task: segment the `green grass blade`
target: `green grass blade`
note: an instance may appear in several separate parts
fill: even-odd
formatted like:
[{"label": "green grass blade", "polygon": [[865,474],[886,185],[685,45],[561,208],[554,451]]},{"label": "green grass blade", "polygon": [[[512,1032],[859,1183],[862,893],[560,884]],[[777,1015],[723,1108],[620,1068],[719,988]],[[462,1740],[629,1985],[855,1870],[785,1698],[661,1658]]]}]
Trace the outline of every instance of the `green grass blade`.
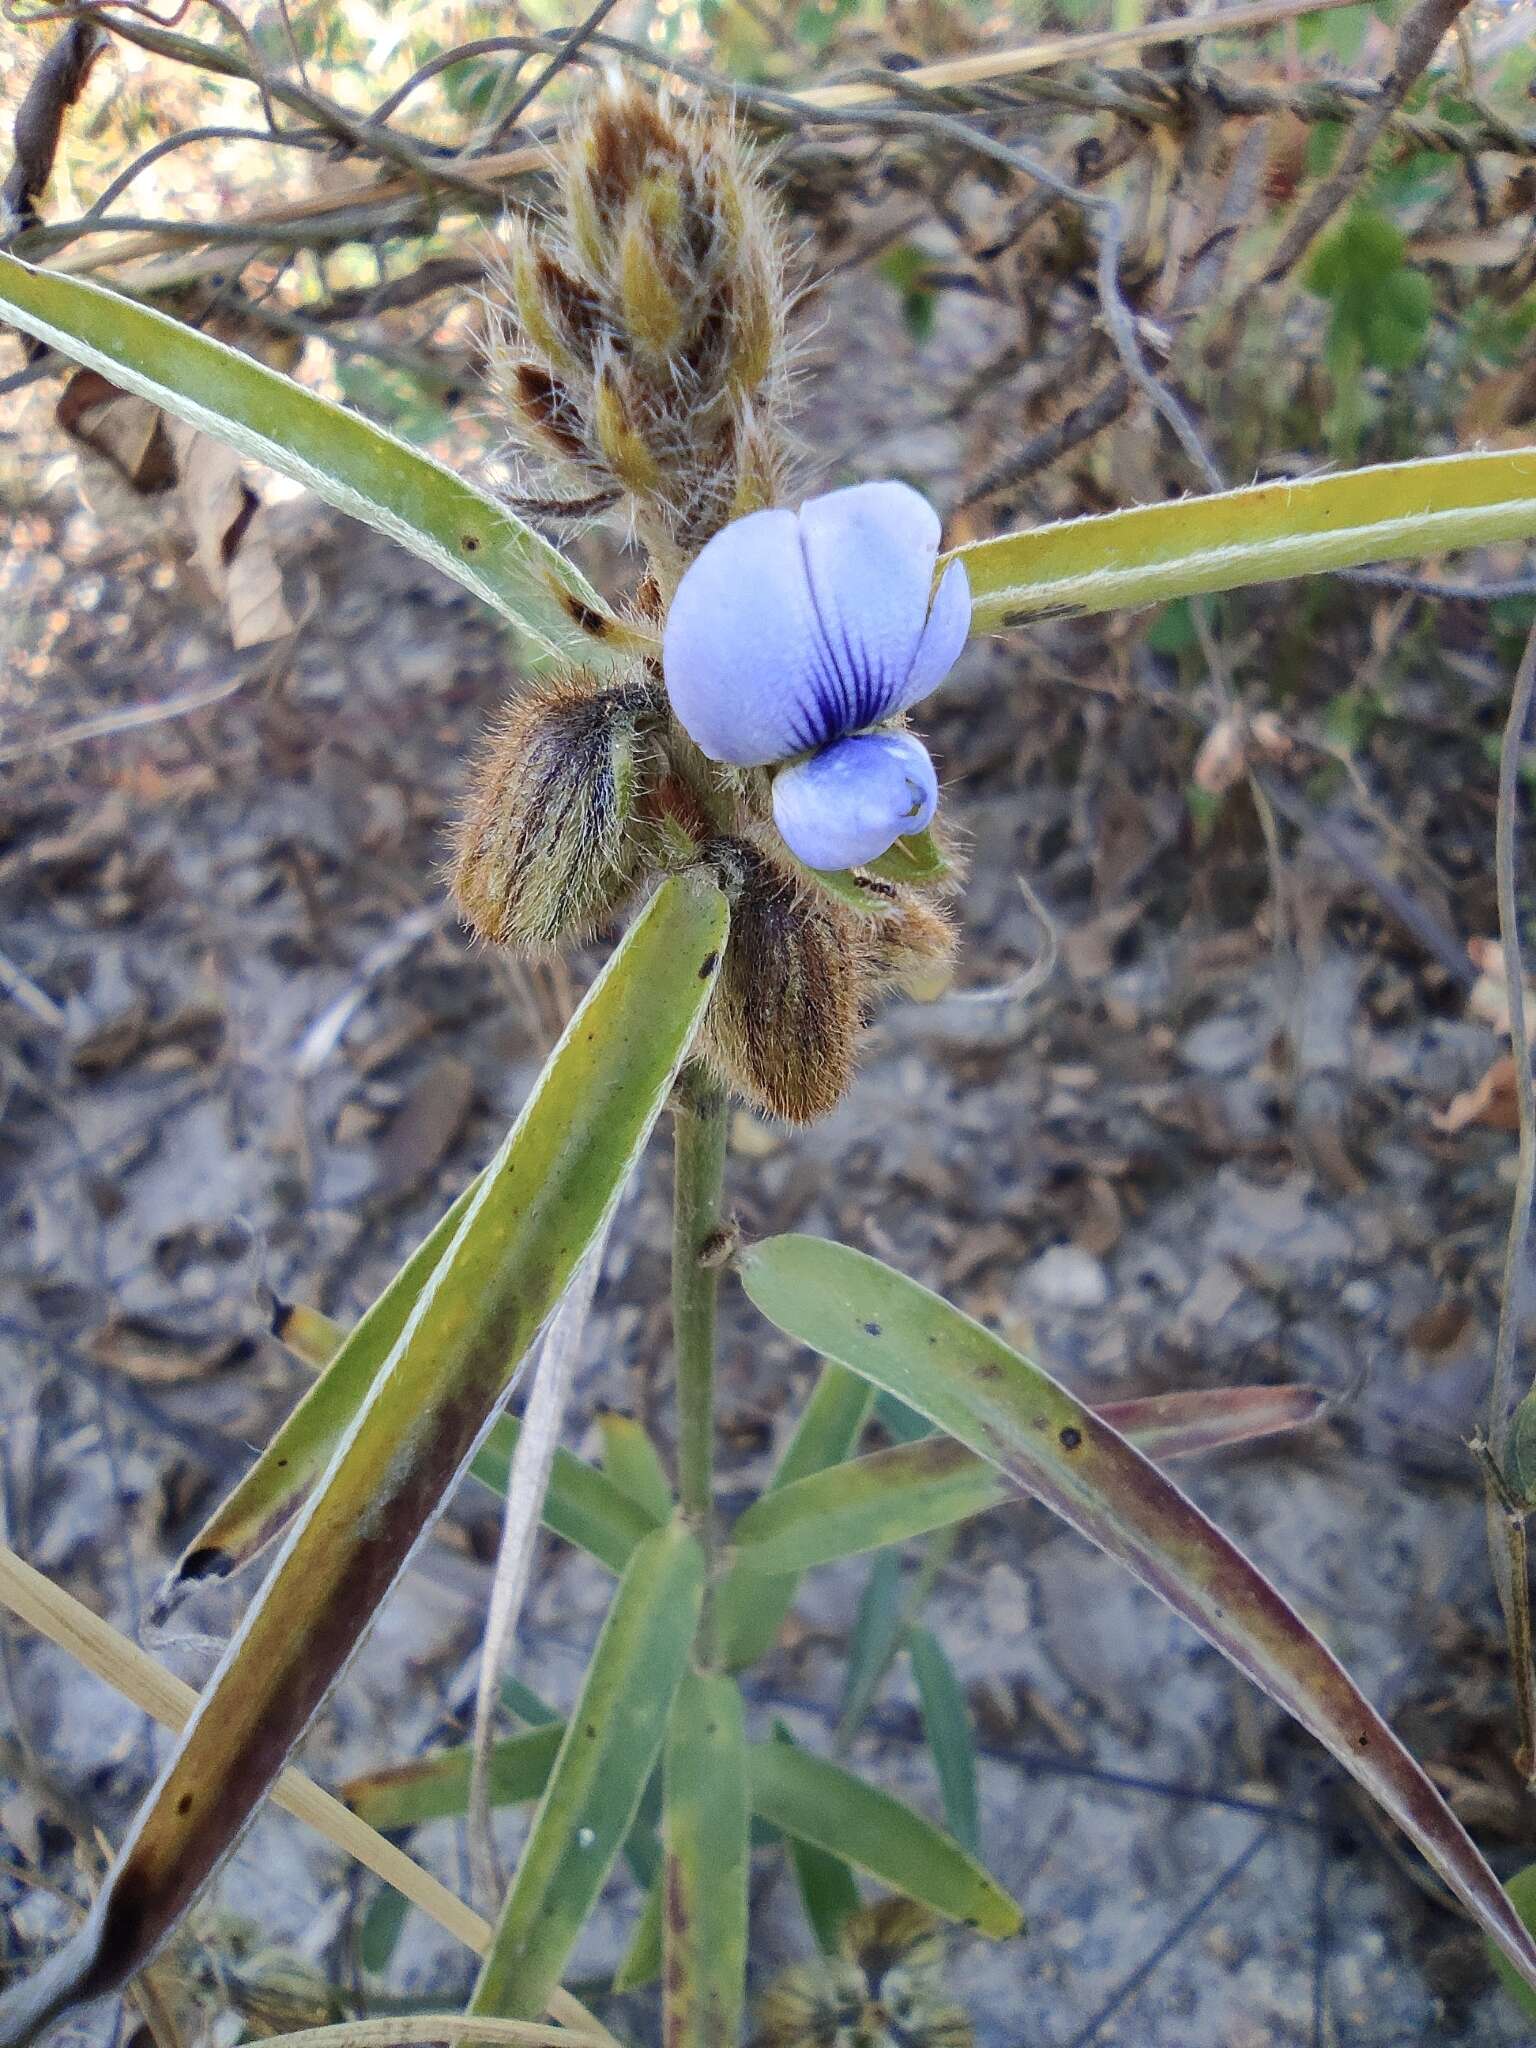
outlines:
[{"label": "green grass blade", "polygon": [[[339,1795],[363,1820],[380,1832],[391,1833],[439,1819],[461,1816],[467,1811],[473,1747],[466,1743],[402,1764],[364,1773],[341,1787]],[[493,1744],[490,1756],[489,1791],[493,1806],[524,1803],[542,1796],[564,1735],[564,1724],[557,1720]]]},{"label": "green grass blade", "polygon": [[197,330],[101,286],[38,269],[0,253],[0,317],[254,460],[288,475],[352,516],[378,529],[471,590],[551,653],[599,665],[634,639],[562,554],[510,511],[438,462],[378,426]]},{"label": "green grass blade", "polygon": [[973,1857],[948,1835],[906,1805],[837,1765],[790,1744],[769,1740],[750,1749],[753,1811],[791,1836],[833,1853],[886,1885],[992,1937],[1005,1938],[1021,1931],[1022,1910]]},{"label": "green grass blade", "polygon": [[[739,1571],[772,1575],[801,1572],[846,1556],[903,1542],[1017,1499],[1017,1489],[996,1466],[947,1435],[932,1435],[852,1460],[765,1494],[742,1514],[731,1531]],[[1172,1458],[1240,1443],[1311,1422],[1323,1411],[1327,1398],[1314,1387],[1261,1386],[1173,1393],[1101,1406],[1095,1411],[1151,1458]]]},{"label": "green grass blade", "polygon": [[747,1951],[750,1798],[741,1696],[733,1678],[691,1672],[685,1676],[674,1700],[666,1740],[664,1787],[665,1894],[665,2038],[669,2048],[738,2048],[744,2007]]},{"label": "green grass blade", "polygon": [[809,1237],[785,1236],[749,1248],[740,1260],[750,1299],[780,1328],[903,1400],[1003,1470],[1021,1493],[1037,1496],[1092,1542],[1133,1571],[1324,1744],[1409,1835],[1482,1928],[1528,1981],[1536,1985],[1536,1947],[1478,1851],[1431,1782],[1325,1646],[1251,1562],[1131,1444],[1046,1373],[928,1290],[862,1253]]},{"label": "green grass blade", "polygon": [[971,1717],[964,1693],[940,1642],[924,1627],[914,1627],[909,1632],[908,1645],[927,1743],[935,1763],[948,1826],[960,1845],[974,1854],[979,1843],[976,1757]]},{"label": "green grass blade", "polygon": [[534,1821],[469,2008],[473,2013],[532,2018],[541,2014],[633,1821],[662,1744],[673,1695],[686,1670],[702,1602],[704,1566],[698,1543],[679,1521],[646,1538],[636,1551],[614,1598]]},{"label": "green grass blade", "polygon": [[[873,1395],[866,1382],[833,1363],[824,1367],[771,1482],[770,1493],[847,1459],[869,1415]],[[717,1628],[727,1666],[740,1669],[757,1661],[774,1647],[793,1602],[799,1578],[789,1574],[776,1583],[734,1568],[720,1588],[717,1604]]]},{"label": "green grass blade", "polygon": [[1464,453],[1274,483],[1057,523],[970,544],[943,558],[965,562],[973,598],[973,633],[997,632],[1045,614],[1094,613],[1400,558],[1413,558],[1536,535],[1536,447],[1510,451]]},{"label": "green grass blade", "polygon": [[53,1960],[0,2006],[0,2037],[20,2037],[82,2000],[116,1988],[159,1948],[268,1790],[448,1491],[577,1265],[605,1225],[683,1062],[710,994],[727,927],[726,900],[712,882],[686,875],[663,885],[606,965],[551,1055],[369,1396],[301,1514],[149,1796],[87,1920]]},{"label": "green grass blade", "polygon": [[609,1480],[658,1524],[669,1518],[675,1506],[673,1492],[660,1458],[648,1433],[637,1419],[609,1410],[599,1415],[598,1422],[603,1444],[603,1471]]}]

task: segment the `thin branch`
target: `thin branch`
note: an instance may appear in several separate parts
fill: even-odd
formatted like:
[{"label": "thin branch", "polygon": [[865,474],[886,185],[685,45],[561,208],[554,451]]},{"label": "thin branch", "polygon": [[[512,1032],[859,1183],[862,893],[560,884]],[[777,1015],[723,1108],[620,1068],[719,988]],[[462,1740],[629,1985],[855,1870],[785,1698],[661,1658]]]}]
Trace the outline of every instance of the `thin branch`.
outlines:
[{"label": "thin branch", "polygon": [[555,78],[577,55],[588,40],[595,35],[616,4],[618,0],[599,0],[586,19],[563,36],[559,50],[498,122],[479,154],[491,154],[518,125],[528,111]]},{"label": "thin branch", "polygon": [[1367,170],[1376,145],[1391,118],[1427,66],[1470,0],[1419,0],[1400,27],[1393,68],[1383,83],[1379,100],[1357,117],[1335,170],[1313,189],[1296,213],[1264,273],[1262,283],[1274,284],[1288,275],[1335,213],[1349,200]]},{"label": "thin branch", "polygon": [[1000,460],[966,491],[958,503],[963,508],[1028,479],[1124,415],[1130,404],[1133,387],[1129,377],[1123,370],[1116,372],[1094,396],[1036,434]]}]

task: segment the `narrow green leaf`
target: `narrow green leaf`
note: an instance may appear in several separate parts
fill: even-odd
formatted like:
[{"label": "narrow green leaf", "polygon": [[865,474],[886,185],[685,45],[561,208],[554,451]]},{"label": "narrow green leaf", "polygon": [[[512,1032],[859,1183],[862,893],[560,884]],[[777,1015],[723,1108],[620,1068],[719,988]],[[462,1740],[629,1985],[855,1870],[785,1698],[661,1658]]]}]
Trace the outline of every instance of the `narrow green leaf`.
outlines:
[{"label": "narrow green leaf", "polygon": [[39,269],[0,253],[0,314],[20,329],[226,444],[298,481],[347,513],[380,530],[476,593],[551,653],[600,666],[635,642],[573,565],[531,527],[442,464],[383,429],[185,324],[98,285]]},{"label": "narrow green leaf", "polygon": [[411,1904],[405,1896],[388,1885],[380,1885],[365,1914],[358,1938],[358,1957],[363,1969],[370,1974],[378,1976],[387,1972],[393,1959]]},{"label": "narrow green leaf", "polygon": [[965,562],[973,596],[973,632],[996,632],[1046,614],[1099,612],[1394,559],[1423,556],[1536,535],[1536,447],[1491,453],[1464,453],[1279,482],[1066,521],[969,544],[942,559]]},{"label": "narrow green leaf", "polygon": [[1324,1645],[1249,1560],[1133,1446],[1046,1373],[928,1290],[863,1254],[821,1240],[788,1235],[748,1248],[740,1260],[750,1299],[780,1328],[894,1393],[1007,1473],[1019,1491],[1042,1499],[1082,1534],[1134,1572],[1325,1745],[1410,1836],[1480,1925],[1528,1981],[1536,1985],[1536,1947],[1485,1862],[1437,1790]]},{"label": "narrow green leaf", "polygon": [[[668,1518],[648,1512],[604,1474],[563,1448],[557,1448],[541,1515],[544,1526],[618,1573],[623,1570],[637,1543]],[[498,1494],[506,1493],[512,1458],[522,1427],[518,1417],[500,1417],[470,1465],[470,1474]]]},{"label": "narrow green leaf", "polygon": [[[262,1453],[186,1548],[158,1597],[157,1608],[163,1612],[194,1582],[227,1576],[252,1561],[289,1521],[328,1464],[389,1359],[426,1286],[455,1237],[483,1182],[477,1175],[350,1331],[309,1308],[280,1305],[274,1316],[274,1334],[320,1372],[317,1380],[285,1419]],[[331,1335],[337,1340],[329,1352],[313,1356]]]},{"label": "narrow green leaf", "polygon": [[[479,1184],[478,1178],[463,1194],[353,1330],[350,1348],[345,1327],[303,1305],[283,1305],[274,1319],[274,1334],[321,1374],[314,1388],[296,1405],[254,1464],[190,1543],[157,1598],[157,1612],[165,1612],[193,1582],[238,1571],[258,1556],[290,1520],[365,1400]],[[563,1449],[557,1449],[541,1520],[553,1532],[619,1573],[640,1538],[666,1520],[671,1510],[650,1513],[598,1471]],[[495,1423],[469,1465],[470,1476],[504,1496],[522,1423],[505,1415]]]},{"label": "narrow green leaf", "polygon": [[802,1906],[814,1940],[825,1955],[837,1954],[843,1925],[860,1906],[860,1896],[852,1870],[841,1857],[791,1835],[785,1841]]},{"label": "narrow green leaf", "polygon": [[0,2006],[0,2036],[38,2027],[83,2000],[116,1988],[162,1944],[274,1780],[457,1476],[578,1263],[605,1225],[678,1073],[710,994],[727,927],[726,901],[714,885],[691,875],[663,884],[598,977],[546,1065],[367,1399],[290,1534],[134,1824],[87,1920],[56,1956]]},{"label": "narrow green leaf", "polygon": [[[792,1835],[783,1837],[790,1859],[807,1922],[819,1949],[828,1956],[838,1953],[843,1924],[860,1906],[860,1897],[853,1873],[843,1858]],[[783,1722],[775,1722],[774,1739],[794,1746],[794,1738]]]},{"label": "narrow green leaf", "polygon": [[603,1469],[608,1479],[658,1525],[670,1517],[675,1505],[672,1488],[653,1442],[638,1419],[607,1410],[599,1415],[598,1423],[603,1443]]},{"label": "narrow green leaf", "polygon": [[793,1745],[772,1741],[750,1747],[753,1810],[788,1834],[833,1853],[888,1886],[996,1939],[1021,1931],[1022,1911],[977,1861],[949,1836],[909,1807],[837,1765]]},{"label": "narrow green leaf", "polygon": [[875,1692],[891,1662],[904,1630],[901,1556],[894,1550],[884,1550],[874,1560],[863,1587],[850,1640],[842,1706],[842,1728],[850,1735],[862,1721]]},{"label": "narrow green leaf", "polygon": [[[391,1833],[438,1819],[461,1816],[467,1811],[473,1747],[466,1743],[399,1765],[364,1773],[342,1787],[339,1796],[368,1824],[382,1833]],[[528,1802],[542,1796],[565,1732],[564,1724],[556,1720],[492,1745],[489,1782],[491,1804],[496,1806]]]},{"label": "narrow green leaf", "polygon": [[[1504,1987],[1528,2019],[1536,2023],[1536,1990],[1515,1970],[1496,1946],[1487,1941],[1490,1958]],[[1505,1889],[1524,1925],[1529,1929],[1536,1930],[1536,1864],[1531,1864],[1516,1873],[1505,1883]]]},{"label": "narrow green leaf", "polygon": [[500,1689],[502,1702],[506,1709],[531,1728],[546,1726],[559,1720],[561,1716],[518,1677],[509,1675],[502,1680]]},{"label": "narrow green leaf", "polygon": [[[741,1515],[732,1531],[738,1570],[772,1575],[805,1570],[852,1554],[893,1545],[1018,1499],[1018,1488],[993,1464],[950,1437],[931,1434],[835,1466],[764,1495]],[[1150,1457],[1161,1459],[1193,1454],[1302,1426],[1322,1413],[1327,1397],[1307,1386],[1260,1386],[1173,1393],[1101,1406],[1096,1412]]]},{"label": "narrow green leaf", "polygon": [[874,1419],[897,1445],[917,1442],[934,1434],[933,1426],[908,1405],[885,1393],[878,1393],[874,1405]]},{"label": "narrow green leaf", "polygon": [[[770,1484],[770,1493],[844,1460],[859,1438],[874,1398],[866,1382],[833,1363],[824,1367]],[[774,1647],[794,1600],[799,1576],[789,1574],[776,1582],[734,1568],[720,1588],[716,1608],[718,1632],[729,1668],[742,1668],[757,1661]]]},{"label": "narrow green leaf", "polygon": [[738,2048],[744,2007],[747,1957],[750,1800],[741,1696],[733,1678],[687,1673],[674,1699],[667,1733],[664,1785],[665,1893],[664,1938],[666,1964],[664,2027],[668,2048]]},{"label": "narrow green leaf", "polygon": [[629,1563],[600,1636],[493,1937],[469,2009],[472,2013],[534,2018],[542,2011],[631,1826],[662,1745],[673,1695],[685,1672],[702,1604],[704,1562],[697,1542],[680,1521],[644,1539]]},{"label": "narrow green leaf", "polygon": [[612,1990],[616,1995],[642,1989],[660,1977],[663,1965],[663,1942],[664,1878],[660,1876],[647,1889],[642,1910],[630,1942],[612,1980]]},{"label": "narrow green leaf", "polygon": [[964,1848],[975,1854],[979,1844],[976,1756],[971,1718],[964,1692],[940,1643],[927,1628],[913,1627],[909,1632],[908,1645],[927,1743],[934,1760],[949,1829]]}]

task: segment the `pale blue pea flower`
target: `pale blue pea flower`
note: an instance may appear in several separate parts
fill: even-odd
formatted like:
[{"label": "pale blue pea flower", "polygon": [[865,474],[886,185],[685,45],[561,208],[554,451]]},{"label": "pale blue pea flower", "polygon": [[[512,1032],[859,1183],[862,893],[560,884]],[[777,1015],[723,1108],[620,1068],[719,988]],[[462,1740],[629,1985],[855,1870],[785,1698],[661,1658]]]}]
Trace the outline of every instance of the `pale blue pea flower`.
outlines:
[{"label": "pale blue pea flower", "polygon": [[952,563],[930,599],[940,536],[939,518],[917,491],[890,480],[856,486],[809,499],[797,512],[777,508],[750,514],[717,532],[684,575],[667,618],[663,647],[665,679],[675,716],[708,757],[746,767],[791,762],[774,780],[774,818],[789,848],[808,865],[829,870],[874,861],[902,834],[922,829],[932,818],[938,797],[934,767],[921,743],[906,733],[870,731],[931,692],[953,666],[970,629],[970,593],[963,565]]}]

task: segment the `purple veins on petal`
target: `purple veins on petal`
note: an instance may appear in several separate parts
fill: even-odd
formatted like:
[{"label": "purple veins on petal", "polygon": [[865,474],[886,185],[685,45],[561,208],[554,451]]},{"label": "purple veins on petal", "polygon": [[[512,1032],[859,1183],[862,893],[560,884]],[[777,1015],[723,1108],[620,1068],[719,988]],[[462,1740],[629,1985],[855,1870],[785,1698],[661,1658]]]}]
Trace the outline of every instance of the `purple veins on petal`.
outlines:
[{"label": "purple veins on petal", "polygon": [[798,512],[769,509],[733,522],[713,537],[682,578],[667,619],[662,650],[666,681],[675,716],[701,749],[714,760],[766,766],[879,723],[934,689],[957,657],[969,630],[970,600],[964,566],[951,563],[929,605],[940,531],[938,517],[919,494],[899,482],[880,482],[832,492],[809,500]]},{"label": "purple veins on petal", "polygon": [[861,865],[878,858],[903,834],[920,831],[932,821],[937,805],[937,779],[932,761],[922,743],[906,732],[848,736],[781,770],[773,781],[773,805],[776,827],[791,852],[808,867],[830,871]]}]

